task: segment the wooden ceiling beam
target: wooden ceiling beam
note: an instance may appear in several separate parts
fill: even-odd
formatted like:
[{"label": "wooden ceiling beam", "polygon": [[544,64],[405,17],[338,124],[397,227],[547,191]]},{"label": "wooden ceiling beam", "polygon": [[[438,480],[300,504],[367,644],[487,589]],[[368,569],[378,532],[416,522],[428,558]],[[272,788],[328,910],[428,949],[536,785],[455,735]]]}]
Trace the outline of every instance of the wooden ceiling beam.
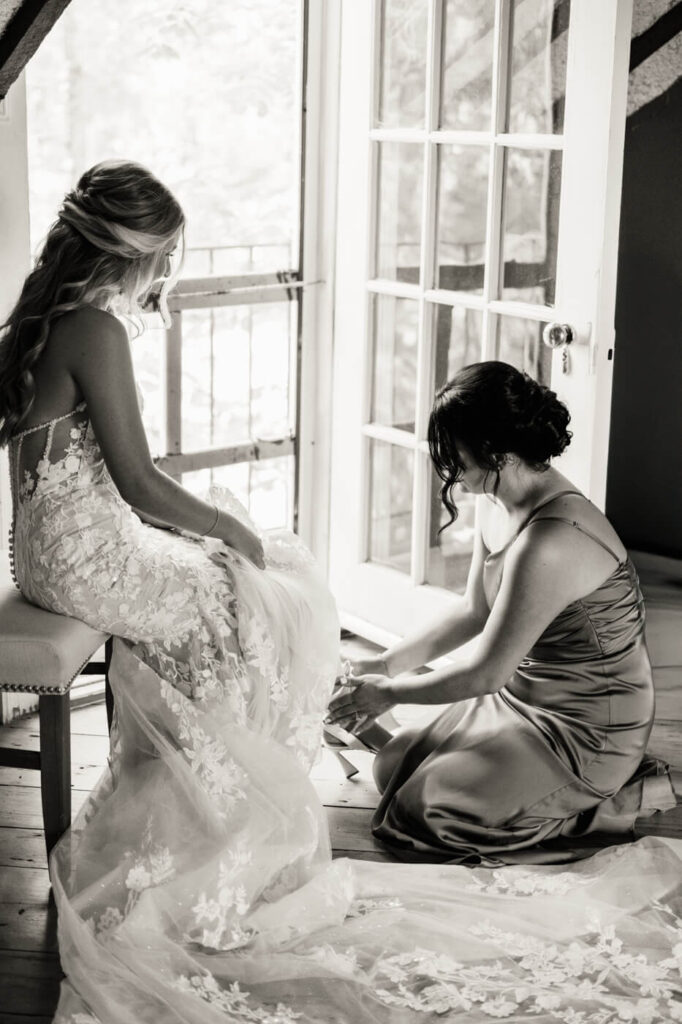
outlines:
[{"label": "wooden ceiling beam", "polygon": [[0,100],[6,95],[11,85],[18,77],[43,40],[71,0],[0,0]]}]

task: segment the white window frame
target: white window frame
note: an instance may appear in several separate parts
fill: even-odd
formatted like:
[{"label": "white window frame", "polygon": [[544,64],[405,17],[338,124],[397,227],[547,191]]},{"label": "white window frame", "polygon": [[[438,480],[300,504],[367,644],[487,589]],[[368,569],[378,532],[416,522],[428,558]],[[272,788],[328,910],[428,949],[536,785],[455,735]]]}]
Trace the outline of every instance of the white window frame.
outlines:
[{"label": "white window frame", "polygon": [[[333,274],[335,251],[336,168],[341,0],[320,4],[305,0],[301,4],[301,56],[300,149],[302,153],[299,204],[299,270],[181,279],[168,301],[173,323],[166,333],[163,369],[164,412],[163,435],[164,454],[156,461],[160,468],[175,478],[186,472],[290,455],[295,457],[293,526],[326,570],[328,548],[333,340]],[[182,452],[181,404],[182,354],[182,311],[281,301],[297,302],[297,330],[290,363],[295,427],[289,434],[267,439],[245,438],[225,447]]]},{"label": "white window frame", "polygon": [[[494,70],[498,84],[498,117],[493,132],[468,133],[437,131],[436,51],[443,0],[430,2],[426,81],[430,103],[424,130],[376,129],[377,34],[380,18],[380,0],[346,0],[343,23],[342,89],[340,123],[339,222],[337,245],[337,334],[334,395],[337,409],[333,439],[332,509],[345,508],[345,516],[331,517],[330,578],[339,599],[343,624],[383,644],[443,612],[453,595],[423,581],[426,555],[422,534],[428,511],[429,482],[425,438],[432,393],[429,346],[421,345],[416,387],[417,410],[414,435],[370,422],[370,295],[385,294],[416,298],[421,303],[420,332],[431,330],[424,308],[431,299],[485,311],[482,358],[492,357],[496,318],[505,314],[536,320],[564,320],[576,328],[578,339],[570,351],[572,373],[561,375],[561,352],[553,355],[552,384],[574,412],[575,439],[558,466],[600,506],[604,502],[614,336],[613,319],[631,8],[631,0],[572,1],[567,73],[575,83],[590,68],[590,82],[568,92],[563,136],[510,135],[502,130],[499,96],[507,50],[503,33],[510,0],[497,0]],[[378,141],[424,141],[481,143],[493,147],[489,189],[487,237],[489,267],[482,296],[452,295],[403,283],[374,279],[376,149]],[[556,297],[552,308],[492,300],[499,261],[491,244],[497,239],[490,222],[499,207],[503,150],[509,145],[564,150]],[[404,446],[415,452],[412,559],[411,575],[366,561],[370,437]],[[424,189],[420,278],[425,286],[432,280],[434,187]],[[435,146],[425,146],[424,185],[432,184],[436,173]],[[585,189],[585,167],[590,169],[589,188]],[[569,136],[582,145],[564,146]]]}]

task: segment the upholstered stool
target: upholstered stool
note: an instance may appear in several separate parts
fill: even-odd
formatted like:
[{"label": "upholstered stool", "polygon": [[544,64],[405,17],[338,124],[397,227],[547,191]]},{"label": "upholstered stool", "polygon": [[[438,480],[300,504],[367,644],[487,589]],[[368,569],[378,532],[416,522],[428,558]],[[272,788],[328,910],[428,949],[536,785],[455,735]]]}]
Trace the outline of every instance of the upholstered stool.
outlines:
[{"label": "upholstered stool", "polygon": [[109,660],[94,662],[93,657],[108,639],[107,635],[94,630],[80,621],[43,610],[28,603],[21,595],[11,579],[6,553],[0,553],[0,690],[38,694],[41,750],[33,751],[0,747],[0,766],[40,770],[44,833],[48,853],[71,823],[70,687],[75,678],[82,674],[106,674]]}]

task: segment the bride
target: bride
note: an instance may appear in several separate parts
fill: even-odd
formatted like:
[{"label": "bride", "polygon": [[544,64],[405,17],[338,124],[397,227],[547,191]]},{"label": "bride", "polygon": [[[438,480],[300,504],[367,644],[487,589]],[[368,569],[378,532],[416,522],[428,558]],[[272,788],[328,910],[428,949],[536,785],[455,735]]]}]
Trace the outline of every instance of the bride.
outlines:
[{"label": "bride", "polygon": [[284,530],[261,536],[230,493],[215,488],[208,503],[195,497],[153,466],[142,426],[127,335],[115,314],[135,313],[155,294],[163,311],[173,254],[182,242],[184,215],[171,193],[143,167],[110,160],[87,171],[65,201],[8,320],[0,344],[0,445],[9,445],[14,504],[14,574],[28,600],[117,636],[110,678],[116,702],[109,767],[50,859],[64,980],[56,1020],[63,1024],[205,1024],[231,1021],[294,1024],[508,1019],[596,1024],[680,1020],[679,858],[670,846],[654,839],[614,848],[572,867],[515,867],[494,871],[451,865],[399,865],[331,860],[325,815],[307,774],[319,748],[321,726],[338,666],[338,624],[334,604],[309,554],[295,537]]}]

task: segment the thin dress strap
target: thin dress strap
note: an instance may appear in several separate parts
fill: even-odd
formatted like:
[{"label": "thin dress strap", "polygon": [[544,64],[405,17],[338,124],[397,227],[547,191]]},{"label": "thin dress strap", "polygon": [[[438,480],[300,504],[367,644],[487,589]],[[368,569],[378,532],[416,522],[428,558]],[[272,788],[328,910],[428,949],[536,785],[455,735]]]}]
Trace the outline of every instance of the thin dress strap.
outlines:
[{"label": "thin dress strap", "polygon": [[485,560],[487,562],[503,554],[508,549],[530,522],[534,515],[540,510],[557,498],[569,494],[576,494],[584,497],[580,492],[574,489],[565,489],[551,496],[535,506],[522,522],[518,528],[505,544],[499,549],[489,553]]},{"label": "thin dress strap", "polygon": [[78,412],[83,411],[86,407],[86,403],[83,401],[70,411],[62,415],[37,425],[18,432],[12,435],[9,440],[14,441],[21,439],[30,434],[46,428],[51,428],[49,435],[50,439],[54,431],[54,426],[58,423],[68,418]]},{"label": "thin dress strap", "polygon": [[623,564],[625,560],[621,560],[611,547],[592,531],[575,520],[566,517],[553,515],[551,516],[543,516],[534,522],[556,521],[563,522],[575,528],[592,539],[616,560],[619,565]]},{"label": "thin dress strap", "polygon": [[574,494],[584,498],[581,492],[575,489],[565,489],[550,496],[534,507],[522,522],[518,528],[513,538],[514,540],[522,532],[531,521],[538,511],[539,511],[559,497]]},{"label": "thin dress strap", "polygon": [[18,499],[20,484],[20,469],[23,441],[26,436],[47,428],[46,441],[42,458],[47,460],[52,443],[56,424],[85,409],[88,404],[83,400],[74,408],[65,414],[13,434],[10,438],[10,442],[17,442],[14,447],[11,443],[9,447],[11,473],[10,477],[13,490],[13,505]]}]

